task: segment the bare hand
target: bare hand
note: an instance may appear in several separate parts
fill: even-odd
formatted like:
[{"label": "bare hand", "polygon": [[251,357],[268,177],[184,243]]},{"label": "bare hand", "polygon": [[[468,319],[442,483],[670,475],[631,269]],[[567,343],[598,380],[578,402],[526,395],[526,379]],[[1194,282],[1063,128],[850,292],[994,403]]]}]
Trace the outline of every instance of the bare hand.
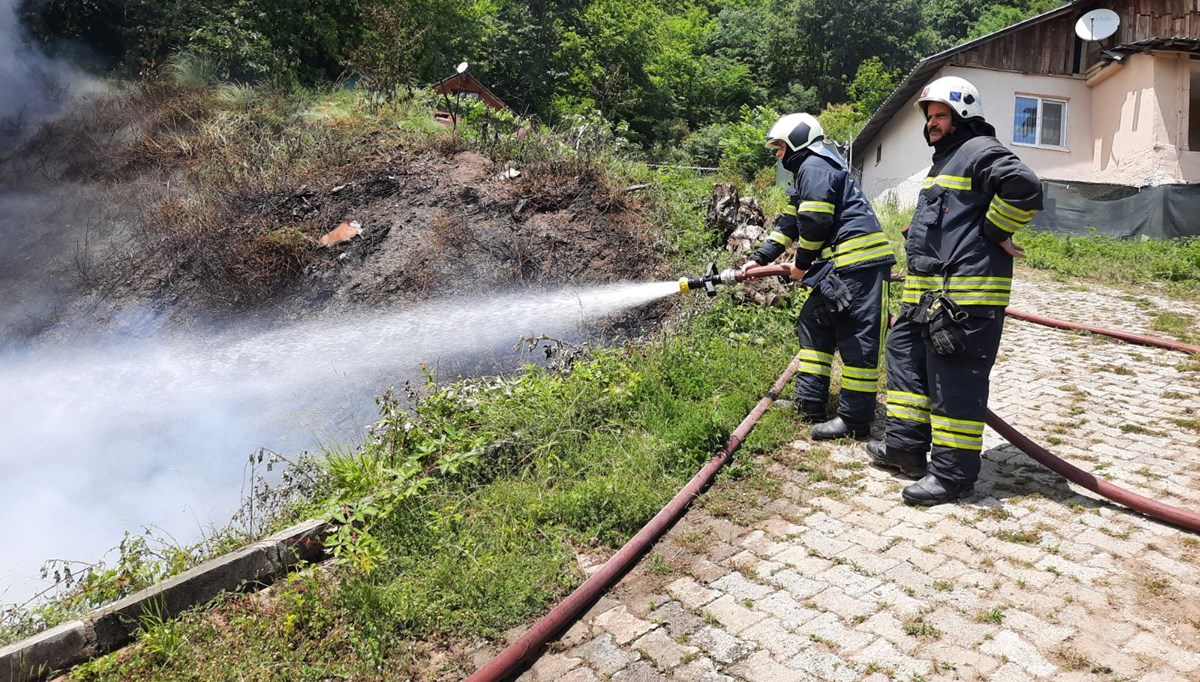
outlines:
[{"label": "bare hand", "polygon": [[758,267],[759,265],[755,260],[749,260],[744,263],[738,268],[740,272],[745,272],[749,269],[754,267]]},{"label": "bare hand", "polygon": [[1015,259],[1025,258],[1025,249],[1017,245],[1009,238],[1004,241],[999,243],[1000,248],[1011,257]]},{"label": "bare hand", "polygon": [[805,274],[805,270],[798,267],[793,264],[789,264],[789,274],[791,279],[797,281],[802,279]]}]

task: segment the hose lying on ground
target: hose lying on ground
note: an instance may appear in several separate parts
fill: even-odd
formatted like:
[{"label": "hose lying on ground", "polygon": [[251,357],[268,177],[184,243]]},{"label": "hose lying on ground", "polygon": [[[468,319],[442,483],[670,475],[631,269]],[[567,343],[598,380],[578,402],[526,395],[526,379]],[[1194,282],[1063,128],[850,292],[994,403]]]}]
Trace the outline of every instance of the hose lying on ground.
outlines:
[{"label": "hose lying on ground", "polygon": [[[1082,470],[1057,457],[1017,431],[989,409],[984,420],[999,434],[1027,455],[1074,483],[1110,500],[1151,517],[1200,533],[1200,514],[1165,504],[1121,488],[1103,479]],[[1010,307],[1005,309],[1007,315],[1035,323],[1060,329],[1081,330],[1122,340],[1127,342],[1196,354],[1200,353],[1200,348],[1186,343],[1066,321],[1017,311]]]},{"label": "hose lying on ground", "polygon": [[1060,329],[1086,331],[1097,334],[1119,339],[1127,342],[1195,354],[1200,354],[1200,347],[1178,341],[1158,338],[1119,330],[1114,330],[1041,316],[1021,311],[1008,307],[1005,311],[1008,316]]},{"label": "hose lying on ground", "polygon": [[1200,514],[1165,504],[1121,488],[1101,478],[1082,470],[1052,454],[1047,450],[1023,435],[989,409],[986,414],[985,422],[1004,438],[1030,457],[1072,482],[1112,501],[1156,519],[1164,521],[1189,530],[1200,532]]},{"label": "hose lying on ground", "polygon": [[730,436],[726,443],[710,460],[675,496],[666,506],[595,573],[516,641],[467,678],[466,682],[490,682],[507,679],[523,665],[537,656],[548,642],[558,637],[588,609],[606,591],[630,570],[651,546],[676,523],[697,496],[706,488],[739,448],[760,417],[764,414],[797,370],[801,358],[797,354],[767,394],[761,399]]}]

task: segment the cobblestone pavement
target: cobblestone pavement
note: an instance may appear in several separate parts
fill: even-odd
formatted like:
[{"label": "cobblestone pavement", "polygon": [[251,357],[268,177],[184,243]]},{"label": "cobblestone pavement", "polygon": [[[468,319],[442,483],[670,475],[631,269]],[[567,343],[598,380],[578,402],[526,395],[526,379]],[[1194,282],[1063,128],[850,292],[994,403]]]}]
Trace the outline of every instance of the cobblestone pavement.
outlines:
[{"label": "cobblestone pavement", "polygon": [[[757,682],[825,680],[1083,680],[1200,681],[1200,536],[1141,516],[1077,488],[1022,454],[989,429],[985,436],[984,466],[975,496],[956,504],[920,510],[902,505],[898,491],[909,482],[866,466],[863,443],[815,444],[804,439],[777,453],[739,454],[754,461],[747,476],[715,484],[637,567],[520,678],[524,682],[751,680]],[[1128,345],[1009,319],[993,381],[991,409],[1068,461],[1143,495],[1195,511],[1200,509],[1200,362],[1180,353]],[[1200,321],[1200,309],[1091,285],[1082,288],[1025,272],[1012,301],[1018,309],[1083,322],[1152,333],[1153,315],[1170,305]]]}]

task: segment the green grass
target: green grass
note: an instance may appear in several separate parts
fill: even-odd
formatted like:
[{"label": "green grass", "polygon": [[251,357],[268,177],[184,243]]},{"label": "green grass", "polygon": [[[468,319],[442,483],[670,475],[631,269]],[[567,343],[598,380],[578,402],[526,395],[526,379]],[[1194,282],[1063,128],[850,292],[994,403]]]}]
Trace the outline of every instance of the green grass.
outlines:
[{"label": "green grass", "polygon": [[1049,232],[1028,230],[1018,233],[1015,241],[1026,249],[1025,265],[1066,276],[1119,285],[1141,285],[1158,281],[1165,285],[1164,292],[1177,297],[1193,300],[1200,294],[1200,237],[1168,240],[1120,239],[1098,234],[1087,236],[1060,236]]}]

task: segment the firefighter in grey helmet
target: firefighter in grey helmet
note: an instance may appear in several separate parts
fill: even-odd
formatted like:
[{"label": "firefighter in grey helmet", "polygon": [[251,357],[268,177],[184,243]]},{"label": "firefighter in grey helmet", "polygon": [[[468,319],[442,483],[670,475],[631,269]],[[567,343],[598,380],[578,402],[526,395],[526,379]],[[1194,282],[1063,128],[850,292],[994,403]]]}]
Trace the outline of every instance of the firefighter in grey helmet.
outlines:
[{"label": "firefighter in grey helmet", "polygon": [[990,371],[996,358],[1012,283],[1014,258],[1023,255],[1011,239],[1042,207],[1041,183],[1034,173],[995,138],[995,129],[985,121],[979,91],[965,79],[949,76],[932,81],[921,92],[915,105],[925,117],[924,138],[933,149],[932,163],[906,233],[907,274],[900,313],[886,343],[887,387],[885,441],[868,443],[867,450],[874,466],[919,479],[901,491],[905,503],[929,506],[972,496],[979,471]]},{"label": "firefighter in grey helmet", "polygon": [[[802,361],[795,380],[795,402],[801,417],[814,423],[812,437],[819,440],[846,437],[867,438],[875,413],[879,357],[888,276],[896,258],[873,210],[841,156],[825,140],[821,124],[809,113],[795,113],[782,116],[768,131],[765,142],[794,178],[787,191],[788,204],[766,240],[756,248],[743,268],[775,262],[792,244],[796,247],[790,275],[807,287],[809,294],[800,311],[796,327]],[[836,412],[827,415],[834,351],[840,354],[843,366]]]}]

